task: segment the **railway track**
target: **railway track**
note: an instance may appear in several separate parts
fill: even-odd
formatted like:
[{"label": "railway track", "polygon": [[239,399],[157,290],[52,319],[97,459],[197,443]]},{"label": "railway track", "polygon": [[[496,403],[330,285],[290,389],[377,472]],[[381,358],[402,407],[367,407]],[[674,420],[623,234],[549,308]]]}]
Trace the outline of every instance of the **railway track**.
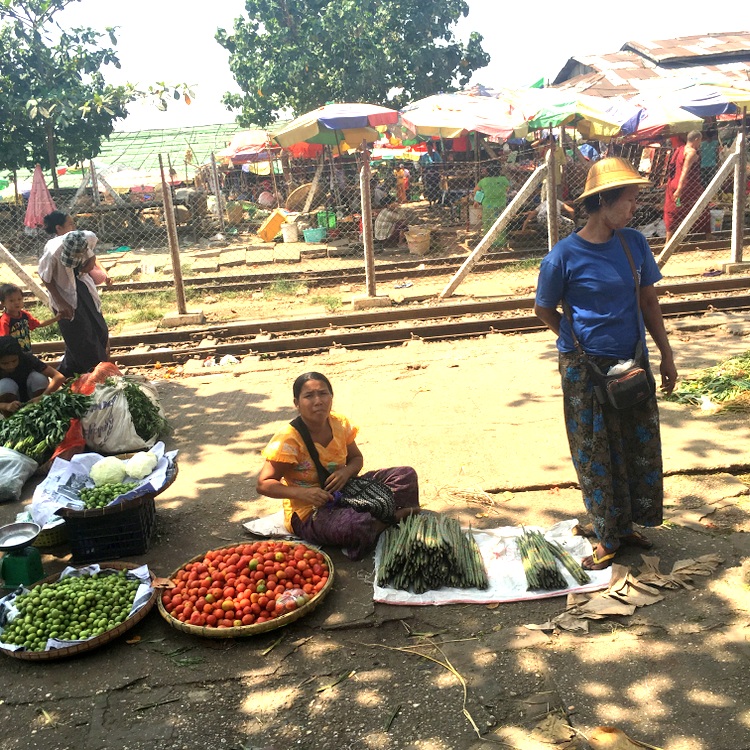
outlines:
[{"label": "railway track", "polygon": [[[475,337],[495,333],[521,333],[541,330],[545,328],[532,312],[533,296],[476,302],[447,303],[425,307],[411,306],[348,314],[340,314],[301,319],[271,320],[233,323],[115,337],[111,338],[112,358],[123,366],[140,367],[178,365],[194,358],[255,355],[268,356],[289,356],[324,351],[335,347],[358,348],[376,348],[398,344],[414,339],[433,341]],[[703,313],[709,310],[750,310],[750,277],[732,277],[724,279],[659,285],[664,317],[675,317]],[[35,352],[50,358],[63,354],[62,342],[35,343]]]}]

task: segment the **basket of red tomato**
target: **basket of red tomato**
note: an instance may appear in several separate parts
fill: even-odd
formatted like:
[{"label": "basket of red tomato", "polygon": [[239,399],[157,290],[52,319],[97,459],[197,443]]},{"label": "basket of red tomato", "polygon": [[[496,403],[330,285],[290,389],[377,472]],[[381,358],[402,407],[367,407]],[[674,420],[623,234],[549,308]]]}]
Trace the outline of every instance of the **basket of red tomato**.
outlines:
[{"label": "basket of red tomato", "polygon": [[226,638],[255,635],[287,625],[314,610],[330,590],[334,576],[333,562],[324,552],[301,543],[275,540],[264,540],[246,544],[235,544],[209,551],[188,561],[170,576],[170,588],[165,589],[158,601],[158,610],[171,626],[189,633],[206,637]]}]

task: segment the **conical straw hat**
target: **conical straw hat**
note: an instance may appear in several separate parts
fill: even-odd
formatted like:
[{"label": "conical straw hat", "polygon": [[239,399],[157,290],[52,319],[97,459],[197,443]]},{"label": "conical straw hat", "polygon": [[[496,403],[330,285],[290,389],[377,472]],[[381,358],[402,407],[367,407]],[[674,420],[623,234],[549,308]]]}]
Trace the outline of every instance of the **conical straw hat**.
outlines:
[{"label": "conical straw hat", "polygon": [[632,185],[646,186],[651,185],[650,181],[642,177],[634,167],[625,159],[618,157],[611,157],[596,161],[588,171],[584,191],[576,200],[579,201],[591,195],[621,187]]}]

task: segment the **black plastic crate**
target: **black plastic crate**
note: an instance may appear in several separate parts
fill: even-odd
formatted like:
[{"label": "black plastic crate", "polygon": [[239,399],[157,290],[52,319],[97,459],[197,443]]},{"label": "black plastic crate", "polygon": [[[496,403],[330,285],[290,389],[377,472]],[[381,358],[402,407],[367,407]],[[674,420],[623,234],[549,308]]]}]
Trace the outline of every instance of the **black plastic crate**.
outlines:
[{"label": "black plastic crate", "polygon": [[154,495],[150,494],[101,509],[78,511],[63,508],[59,513],[65,517],[69,545],[72,553],[72,562],[76,564],[109,560],[143,554],[148,550],[155,526],[156,515]]}]

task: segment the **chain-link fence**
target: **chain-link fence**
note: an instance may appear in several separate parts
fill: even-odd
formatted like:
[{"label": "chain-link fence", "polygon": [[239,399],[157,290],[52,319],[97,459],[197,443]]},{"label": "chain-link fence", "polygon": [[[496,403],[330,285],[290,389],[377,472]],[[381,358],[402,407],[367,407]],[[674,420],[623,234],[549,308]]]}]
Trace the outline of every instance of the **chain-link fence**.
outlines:
[{"label": "chain-link fence", "polygon": [[[496,233],[471,268],[471,279],[482,278],[498,296],[519,293],[512,271],[541,258],[548,248],[547,184],[551,184],[558,199],[557,235],[562,236],[585,224],[586,216],[574,199],[582,192],[590,162],[583,156],[607,153],[625,157],[651,179],[652,187],[642,190],[633,222],[658,247],[666,239],[665,198],[672,160],[672,144],[587,144],[587,149],[563,136],[563,143],[549,139],[512,141],[502,147],[488,143],[440,141],[429,151],[413,151],[408,158],[372,160],[365,201],[369,198],[373,224],[374,277],[379,289],[419,284],[426,297],[437,296],[473,252],[509,204],[514,208],[501,231]],[[182,271],[188,291],[195,280],[242,278],[250,294],[282,280],[293,280],[315,290],[345,285],[352,290],[363,289],[365,270],[362,187],[363,153],[335,156],[328,148],[316,158],[296,158],[283,151],[273,159],[240,165],[207,163],[186,183],[170,172]],[[151,282],[142,292],[173,294],[171,264],[161,185],[113,190],[98,174],[95,181],[52,193],[58,208],[72,214],[78,227],[97,233],[99,258],[115,284]],[[27,200],[0,202],[0,242],[33,269],[47,237],[23,227]],[[695,224],[689,239],[711,237],[729,240],[731,226],[732,176],[714,194],[704,222]],[[554,177],[529,189],[524,188],[553,148],[556,159]],[[701,168],[700,184],[709,183],[722,161],[720,150],[714,162]],[[689,207],[698,198],[686,192],[681,202]],[[732,134],[724,134],[722,146],[730,150]]]}]

